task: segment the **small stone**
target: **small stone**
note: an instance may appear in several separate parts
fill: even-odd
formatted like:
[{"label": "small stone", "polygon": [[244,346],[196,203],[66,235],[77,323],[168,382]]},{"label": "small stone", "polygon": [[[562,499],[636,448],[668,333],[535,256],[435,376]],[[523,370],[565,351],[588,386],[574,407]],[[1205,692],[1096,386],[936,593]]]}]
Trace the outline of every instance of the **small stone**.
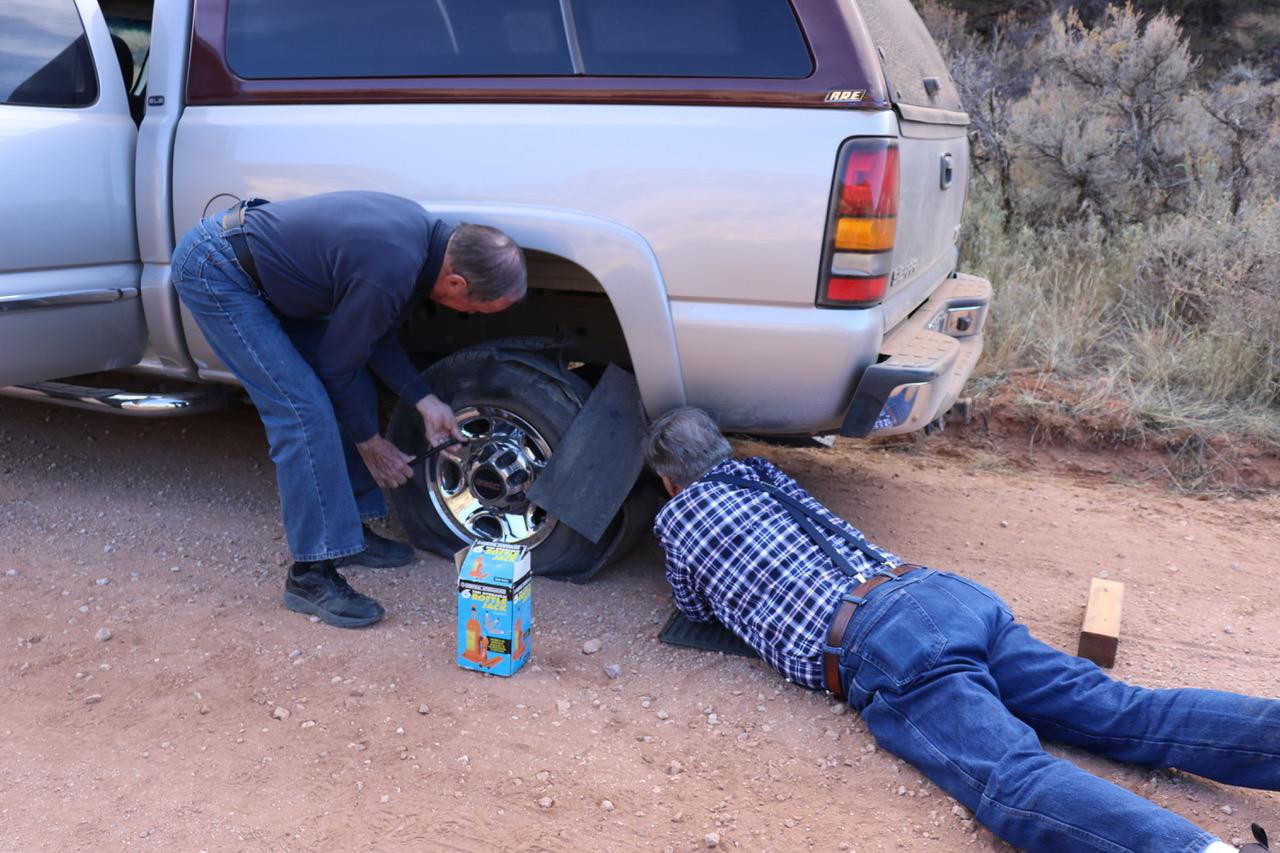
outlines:
[{"label": "small stone", "polygon": [[95,694],[90,695],[85,698],[84,703],[89,705],[96,704],[102,701],[103,697],[101,694]]},{"label": "small stone", "polygon": [[1228,815],[1232,815],[1234,813],[1234,809],[1230,804],[1221,806],[1221,810],[1224,814]]},{"label": "small stone", "polygon": [[314,720],[308,720],[301,723],[301,728],[305,729],[315,727],[318,723]]},{"label": "small stone", "polygon": [[1228,625],[1229,626],[1224,626],[1223,631],[1224,633],[1229,635],[1235,633],[1234,628]]},{"label": "small stone", "polygon": [[469,765],[469,755],[463,755],[454,760],[457,764],[465,766]]},{"label": "small stone", "polygon": [[380,803],[385,804],[390,802],[390,796],[385,794],[380,796]]},{"label": "small stone", "polygon": [[298,649],[293,649],[288,653],[288,658],[292,659],[301,656],[302,652]]},{"label": "small stone", "polygon": [[282,706],[276,706],[272,712],[271,716],[275,719],[280,720],[286,720],[291,716],[291,712]]},{"label": "small stone", "polygon": [[556,705],[559,714],[563,716],[568,714],[572,706],[571,702],[567,700],[561,699],[562,700],[557,700]]},{"label": "small stone", "polygon": [[613,812],[615,808],[614,804],[608,799],[601,800],[601,808],[606,812]]},{"label": "small stone", "polygon": [[95,580],[95,585],[100,586],[104,586],[110,583],[110,579],[106,577],[102,577]]},{"label": "small stone", "polygon": [[430,709],[428,705],[423,703],[418,706],[417,712],[421,715],[427,715],[430,713]]},{"label": "small stone", "polygon": [[616,663],[611,663],[604,666],[603,669],[604,674],[611,680],[616,679],[621,675],[622,670],[620,665]]},{"label": "small stone", "polygon": [[110,640],[113,635],[110,629],[102,626],[95,634],[95,640],[99,642],[105,642]]},{"label": "small stone", "polygon": [[707,848],[717,848],[720,842],[720,835],[715,832],[709,832],[704,837],[704,842]]},{"label": "small stone", "polygon": [[676,776],[684,771],[684,767],[680,761],[672,759],[666,773],[671,776]]},{"label": "small stone", "polygon": [[1001,520],[999,523],[1001,528],[1008,528],[1009,526],[1009,522],[1005,520]]},{"label": "small stone", "polygon": [[76,609],[82,614],[87,614],[90,609],[87,605],[81,605]]},{"label": "small stone", "polygon": [[169,569],[170,572],[176,573],[180,571],[180,566],[174,565],[176,566],[170,566]]},{"label": "small stone", "polygon": [[955,804],[951,809],[951,813],[962,820],[970,820],[972,816],[971,812],[965,807],[959,804]]},{"label": "small stone", "polygon": [[398,736],[402,736],[406,733],[403,727],[397,727],[394,733]]},{"label": "small stone", "polygon": [[550,809],[554,804],[554,800],[549,796],[544,796],[538,800],[539,807],[543,809]]},{"label": "small stone", "polygon": [[551,777],[549,771],[544,770],[537,772],[535,777],[538,781],[543,783],[548,782]]},{"label": "small stone", "polygon": [[310,622],[315,623],[319,623],[321,619],[317,616],[313,615],[308,617]]},{"label": "small stone", "polygon": [[582,650],[585,655],[591,655],[597,653],[602,648],[602,642],[598,639],[592,638],[583,643]]},{"label": "small stone", "polygon": [[6,577],[16,577],[18,573],[16,569],[10,569],[6,570]]},{"label": "small stone", "polygon": [[664,710],[659,710],[656,714],[657,718],[661,720],[669,720],[670,716],[668,712]]},{"label": "small stone", "polygon": [[208,715],[210,712],[210,708],[207,704],[199,706],[198,713],[201,715]]}]

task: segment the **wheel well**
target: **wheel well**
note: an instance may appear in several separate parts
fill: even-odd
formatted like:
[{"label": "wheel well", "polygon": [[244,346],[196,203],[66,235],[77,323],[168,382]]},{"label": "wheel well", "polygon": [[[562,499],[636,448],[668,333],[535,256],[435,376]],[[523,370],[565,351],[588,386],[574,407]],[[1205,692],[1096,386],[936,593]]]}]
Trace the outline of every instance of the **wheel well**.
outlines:
[{"label": "wheel well", "polygon": [[464,315],[441,307],[428,300],[421,304],[402,334],[402,340],[409,352],[424,365],[464,347],[500,338],[535,336],[551,338],[564,344],[564,360],[591,365],[603,365],[611,362],[630,369],[631,361],[619,321],[611,301],[598,280],[582,266],[560,256],[535,250],[526,250],[529,279],[528,296],[524,301],[501,313]]}]

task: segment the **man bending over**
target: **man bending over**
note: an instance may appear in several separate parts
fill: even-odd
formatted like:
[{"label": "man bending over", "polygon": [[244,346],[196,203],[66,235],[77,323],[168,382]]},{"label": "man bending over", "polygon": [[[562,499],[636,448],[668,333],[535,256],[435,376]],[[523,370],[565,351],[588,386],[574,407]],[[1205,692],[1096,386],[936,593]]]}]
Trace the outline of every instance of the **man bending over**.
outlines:
[{"label": "man bending over", "polygon": [[[999,596],[961,576],[907,563],[865,539],[856,528],[833,514],[779,469],[761,458],[736,459],[710,416],[697,408],[680,408],[657,419],[647,437],[646,458],[672,498],[657,516],[655,531],[667,555],[667,574],[678,609],[695,622],[717,619],[750,645],[770,666],[801,686],[828,690],[859,712],[879,744],[907,761],[967,808],[996,835],[1027,852],[1090,851],[1149,853],[1234,853],[1235,849],[1181,817],[1042,750],[1041,736],[1121,761],[1188,771],[1226,784],[1280,790],[1280,702],[1200,689],[1152,690],[1115,682],[1089,661],[1060,652],[1032,637]],[[1255,827],[1256,841],[1243,850],[1266,850],[1265,834]]]}]

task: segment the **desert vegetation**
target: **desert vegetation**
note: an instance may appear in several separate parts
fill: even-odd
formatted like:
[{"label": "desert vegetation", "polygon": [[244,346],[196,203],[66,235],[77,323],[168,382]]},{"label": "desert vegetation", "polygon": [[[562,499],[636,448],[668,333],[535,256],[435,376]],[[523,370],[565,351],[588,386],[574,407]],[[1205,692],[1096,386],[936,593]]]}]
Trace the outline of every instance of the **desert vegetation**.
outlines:
[{"label": "desert vegetation", "polygon": [[1280,88],[1276,58],[1280,12],[1259,15],[1249,4],[1217,3],[1216,15],[1235,5],[1237,27],[1187,27],[1176,14],[1194,3],[1050,8],[1030,16],[1024,3],[1011,13],[973,2],[922,0],[920,10],[947,58],[972,120],[973,168],[962,248],[965,268],[989,277],[998,291],[977,386],[980,394],[1003,393],[1031,419],[1071,419],[1099,443],[1161,443],[1198,459],[1242,442],[1280,452]]}]

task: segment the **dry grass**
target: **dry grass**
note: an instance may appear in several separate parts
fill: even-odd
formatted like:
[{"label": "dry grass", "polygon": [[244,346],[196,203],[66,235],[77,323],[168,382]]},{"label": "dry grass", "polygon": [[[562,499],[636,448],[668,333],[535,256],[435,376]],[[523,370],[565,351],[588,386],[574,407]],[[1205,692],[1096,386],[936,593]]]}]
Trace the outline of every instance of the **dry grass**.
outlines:
[{"label": "dry grass", "polygon": [[[1230,74],[1231,109],[1217,102],[1218,117],[1207,112],[1192,75],[1196,65],[1171,18],[1142,20],[1130,9],[1116,7],[1092,30],[1070,16],[1051,21],[1048,37],[1015,56],[1000,42],[958,37],[954,17],[939,17],[958,78],[978,67],[985,76],[959,80],[962,89],[983,96],[975,166],[961,247],[966,269],[990,278],[997,289],[976,388],[990,397],[1014,376],[1044,374],[1043,387],[1020,380],[1013,402],[1022,416],[1050,433],[1083,432],[1102,444],[1155,444],[1170,448],[1169,477],[1183,488],[1198,488],[1222,462],[1218,451],[1224,434],[1280,452],[1280,210],[1273,152],[1280,136],[1280,87],[1238,68]],[[989,86],[992,63],[1016,77],[1015,62],[1036,69],[1025,98],[1002,94]],[[1090,89],[1105,101],[1074,122],[1046,121],[1045,110],[1076,97]],[[1121,120],[1131,114],[1148,116],[1147,124]]]}]

